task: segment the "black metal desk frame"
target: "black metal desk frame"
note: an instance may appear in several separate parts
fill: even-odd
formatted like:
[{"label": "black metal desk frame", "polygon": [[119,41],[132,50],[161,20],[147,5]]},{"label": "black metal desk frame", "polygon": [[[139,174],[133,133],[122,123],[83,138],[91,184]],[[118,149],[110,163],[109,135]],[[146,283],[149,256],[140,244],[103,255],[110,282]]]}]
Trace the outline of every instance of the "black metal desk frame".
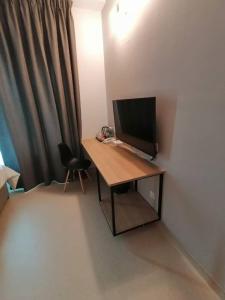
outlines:
[{"label": "black metal desk frame", "polygon": [[[109,222],[106,216],[105,216],[110,229],[112,232],[113,236],[116,236],[127,232],[150,224],[161,220],[162,206],[163,186],[164,174],[162,173],[158,175],[148,176],[150,177],[159,176],[159,184],[158,203],[158,212],[157,210],[158,217],[157,219],[147,222],[131,228],[118,232],[117,233],[116,226],[115,203],[114,195],[116,186],[109,186],[110,192],[111,207],[112,221],[112,226],[110,226]],[[100,173],[98,169],[96,167],[97,184],[98,188],[98,192],[99,202],[103,201],[102,200],[101,192]],[[134,180],[129,182],[134,182],[135,186],[135,190],[137,193],[138,189],[138,180]]]}]

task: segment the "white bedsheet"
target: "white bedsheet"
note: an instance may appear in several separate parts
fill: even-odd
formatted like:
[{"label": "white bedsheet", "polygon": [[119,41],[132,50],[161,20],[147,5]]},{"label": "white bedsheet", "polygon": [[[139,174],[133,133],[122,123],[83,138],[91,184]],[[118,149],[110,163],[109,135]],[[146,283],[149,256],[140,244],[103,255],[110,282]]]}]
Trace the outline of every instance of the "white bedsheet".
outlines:
[{"label": "white bedsheet", "polygon": [[13,189],[15,189],[17,185],[18,180],[20,176],[20,174],[13,170],[5,166],[0,165],[0,189],[7,181]]}]

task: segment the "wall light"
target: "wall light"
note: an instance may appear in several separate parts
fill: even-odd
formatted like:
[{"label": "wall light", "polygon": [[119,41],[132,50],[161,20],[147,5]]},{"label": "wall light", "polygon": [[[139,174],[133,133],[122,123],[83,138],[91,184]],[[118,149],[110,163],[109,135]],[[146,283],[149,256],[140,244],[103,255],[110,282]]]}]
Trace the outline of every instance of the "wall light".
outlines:
[{"label": "wall light", "polygon": [[129,37],[129,35],[135,27],[137,24],[146,7],[150,0],[118,0],[115,5],[112,9],[110,16],[110,24],[112,32],[119,40],[123,40]]}]

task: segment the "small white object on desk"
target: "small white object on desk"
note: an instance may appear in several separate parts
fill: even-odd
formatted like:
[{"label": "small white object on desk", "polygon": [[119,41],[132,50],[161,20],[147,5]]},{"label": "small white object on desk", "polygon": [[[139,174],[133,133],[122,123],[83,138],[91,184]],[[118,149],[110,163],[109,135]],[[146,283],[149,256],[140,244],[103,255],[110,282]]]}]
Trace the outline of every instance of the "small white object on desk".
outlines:
[{"label": "small white object on desk", "polygon": [[103,143],[106,144],[110,143],[115,141],[115,138],[113,137],[109,137],[111,138],[107,138],[103,140]]},{"label": "small white object on desk", "polygon": [[112,142],[116,145],[122,145],[124,143],[120,140],[116,139]]}]

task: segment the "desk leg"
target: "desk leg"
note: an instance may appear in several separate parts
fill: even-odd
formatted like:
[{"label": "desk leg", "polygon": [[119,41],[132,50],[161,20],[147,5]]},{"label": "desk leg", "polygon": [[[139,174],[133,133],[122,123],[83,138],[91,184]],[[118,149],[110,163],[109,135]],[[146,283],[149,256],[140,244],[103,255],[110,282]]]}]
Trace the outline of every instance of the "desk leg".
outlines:
[{"label": "desk leg", "polygon": [[99,172],[97,168],[96,169],[96,175],[97,179],[98,193],[99,201],[101,202],[102,201],[101,197],[101,193],[100,180]]},{"label": "desk leg", "polygon": [[164,174],[160,174],[159,183],[159,189],[158,204],[158,215],[160,220],[161,220],[162,208],[162,204],[163,188],[163,184]]},{"label": "desk leg", "polygon": [[136,179],[134,183],[135,187],[135,192],[139,191],[138,190],[138,181]]},{"label": "desk leg", "polygon": [[110,188],[111,198],[111,205],[112,221],[112,230],[113,236],[116,236],[116,229],[115,216],[115,212],[114,197],[114,192],[112,187]]}]

